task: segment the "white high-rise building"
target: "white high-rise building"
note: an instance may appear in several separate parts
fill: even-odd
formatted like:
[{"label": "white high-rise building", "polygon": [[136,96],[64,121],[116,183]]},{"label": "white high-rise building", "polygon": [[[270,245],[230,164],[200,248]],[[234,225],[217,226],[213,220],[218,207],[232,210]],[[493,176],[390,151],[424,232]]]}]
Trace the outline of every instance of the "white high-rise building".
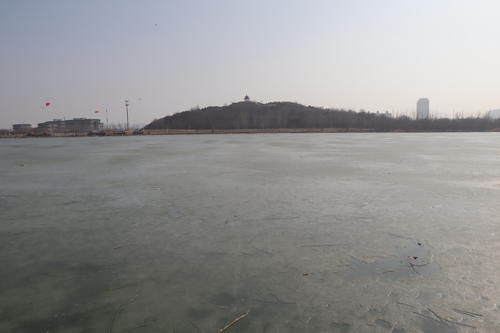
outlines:
[{"label": "white high-rise building", "polygon": [[429,117],[429,99],[427,98],[420,98],[417,102],[416,116],[417,120],[420,119],[428,119]]},{"label": "white high-rise building", "polygon": [[500,119],[500,109],[496,109],[498,110],[492,110],[488,112],[488,117],[492,119]]}]

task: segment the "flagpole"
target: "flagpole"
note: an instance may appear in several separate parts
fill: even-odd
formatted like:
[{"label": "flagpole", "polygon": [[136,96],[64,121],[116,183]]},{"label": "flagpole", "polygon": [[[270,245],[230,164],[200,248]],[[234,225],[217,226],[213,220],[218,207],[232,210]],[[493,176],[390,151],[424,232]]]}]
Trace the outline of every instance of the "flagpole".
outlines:
[{"label": "flagpole", "polygon": [[109,129],[108,122],[108,110],[106,107],[106,129]]},{"label": "flagpole", "polygon": [[126,118],[127,122],[126,126],[126,130],[129,130],[129,111],[128,107],[129,105],[129,101],[127,100],[125,100],[126,114]]}]

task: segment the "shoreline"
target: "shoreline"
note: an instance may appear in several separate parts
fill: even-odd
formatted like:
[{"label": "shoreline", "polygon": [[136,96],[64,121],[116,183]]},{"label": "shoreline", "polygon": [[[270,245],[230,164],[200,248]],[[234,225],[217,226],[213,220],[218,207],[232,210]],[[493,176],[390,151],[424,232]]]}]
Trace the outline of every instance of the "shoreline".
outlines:
[{"label": "shoreline", "polygon": [[271,128],[267,129],[186,129],[145,129],[133,131],[132,130],[115,132],[110,131],[97,133],[64,133],[22,134],[0,135],[0,139],[29,138],[71,137],[107,136],[131,136],[154,135],[195,135],[218,134],[275,134],[298,133],[496,133],[500,132],[500,128],[488,130],[475,131],[459,130],[396,130],[384,131],[372,129],[350,128],[351,129],[339,128],[296,128],[292,129],[284,128]]},{"label": "shoreline", "polygon": [[216,130],[218,129],[210,130],[174,129],[166,130],[168,129],[154,130],[141,130],[143,131],[142,135],[175,135],[198,134],[270,134],[277,133],[275,134],[286,133],[453,133],[458,133],[462,132],[466,133],[475,132],[500,132],[500,128],[496,129],[479,131],[449,130],[430,130],[426,131],[422,130],[396,130],[384,131],[372,129],[350,128],[351,129],[341,128],[304,128],[290,129],[284,128],[282,129],[278,128],[276,129],[236,129]]}]

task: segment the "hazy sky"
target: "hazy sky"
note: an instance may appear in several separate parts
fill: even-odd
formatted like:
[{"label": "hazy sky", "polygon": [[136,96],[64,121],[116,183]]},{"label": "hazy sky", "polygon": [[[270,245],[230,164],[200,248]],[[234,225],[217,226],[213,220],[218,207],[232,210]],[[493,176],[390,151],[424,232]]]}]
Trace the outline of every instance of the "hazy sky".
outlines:
[{"label": "hazy sky", "polygon": [[[317,106],[407,112],[413,112],[418,97],[429,97],[432,111],[444,115],[453,112],[471,114],[500,107],[500,1],[378,0],[368,1],[300,0],[84,0],[0,0],[0,128],[24,121],[35,124],[53,118],[94,117],[94,109],[110,109],[110,122],[124,122],[124,99],[129,98],[131,123],[141,123],[196,106],[221,105],[240,100],[247,93],[256,101],[288,100]],[[46,100],[54,104],[46,110],[43,106]]]}]

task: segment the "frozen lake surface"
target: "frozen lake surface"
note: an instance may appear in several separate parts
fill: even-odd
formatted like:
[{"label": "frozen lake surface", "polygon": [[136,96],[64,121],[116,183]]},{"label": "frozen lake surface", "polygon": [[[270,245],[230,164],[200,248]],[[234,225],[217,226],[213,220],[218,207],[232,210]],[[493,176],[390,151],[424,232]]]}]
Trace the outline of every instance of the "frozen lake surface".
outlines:
[{"label": "frozen lake surface", "polygon": [[217,332],[240,315],[249,313],[224,332],[500,332],[500,134],[493,133],[349,134],[275,134],[24,139],[0,141],[0,332],[89,332]]}]

